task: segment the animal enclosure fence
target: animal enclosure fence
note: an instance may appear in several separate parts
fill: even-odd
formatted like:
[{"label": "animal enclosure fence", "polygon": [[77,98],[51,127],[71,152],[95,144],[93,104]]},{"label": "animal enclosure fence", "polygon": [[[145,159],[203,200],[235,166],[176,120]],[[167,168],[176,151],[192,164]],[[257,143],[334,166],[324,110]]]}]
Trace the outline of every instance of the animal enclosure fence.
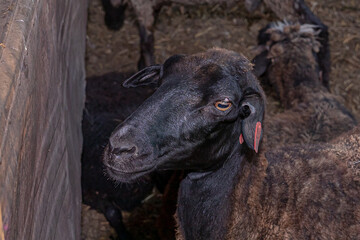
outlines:
[{"label": "animal enclosure fence", "polygon": [[80,229],[81,194],[80,185],[80,159],[82,140],[80,123],[84,101],[85,79],[84,65],[87,6],[87,0],[72,1],[68,0],[1,0],[0,5],[0,198],[0,239],[80,239]]}]

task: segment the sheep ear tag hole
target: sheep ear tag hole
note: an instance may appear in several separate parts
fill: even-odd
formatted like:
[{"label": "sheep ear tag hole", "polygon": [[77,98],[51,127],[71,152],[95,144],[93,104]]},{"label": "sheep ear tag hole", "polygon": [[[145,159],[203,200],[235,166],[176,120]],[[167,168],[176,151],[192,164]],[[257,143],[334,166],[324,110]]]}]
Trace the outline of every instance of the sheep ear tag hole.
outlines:
[{"label": "sheep ear tag hole", "polygon": [[254,142],[254,149],[257,154],[259,146],[259,145],[261,134],[262,129],[261,122],[257,122],[256,125],[255,131]]},{"label": "sheep ear tag hole", "polygon": [[244,140],[242,133],[239,138],[240,145],[241,144],[243,144]]}]

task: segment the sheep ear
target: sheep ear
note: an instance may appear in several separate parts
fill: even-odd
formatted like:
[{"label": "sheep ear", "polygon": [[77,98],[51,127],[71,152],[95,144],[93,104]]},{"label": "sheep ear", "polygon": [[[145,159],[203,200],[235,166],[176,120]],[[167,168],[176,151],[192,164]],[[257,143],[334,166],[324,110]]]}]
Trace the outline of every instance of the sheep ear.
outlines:
[{"label": "sheep ear", "polygon": [[241,127],[242,127],[242,133],[239,139],[241,145],[244,141],[250,149],[254,149],[258,153],[259,146],[263,135],[262,126],[263,118],[264,116],[265,104],[263,99],[257,96],[256,96],[246,99],[242,103],[241,108],[244,109],[243,112],[250,112],[247,117],[243,119]]},{"label": "sheep ear", "polygon": [[143,69],[124,81],[123,86],[127,88],[140,86],[144,85],[148,85],[154,83],[158,83],[162,76],[163,69],[163,65],[153,65]]},{"label": "sheep ear", "polygon": [[257,55],[255,57],[252,61],[252,62],[254,65],[254,67],[253,72],[256,77],[259,77],[264,74],[268,67],[271,62],[271,60],[267,57],[268,53],[268,50],[265,50],[263,51]]}]

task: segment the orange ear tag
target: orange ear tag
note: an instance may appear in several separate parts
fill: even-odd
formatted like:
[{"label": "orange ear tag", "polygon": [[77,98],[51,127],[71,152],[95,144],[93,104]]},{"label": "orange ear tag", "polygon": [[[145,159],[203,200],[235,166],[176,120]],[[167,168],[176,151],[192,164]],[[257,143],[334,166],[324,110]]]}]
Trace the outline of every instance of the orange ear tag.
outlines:
[{"label": "orange ear tag", "polygon": [[239,138],[240,145],[241,144],[243,144],[244,140],[242,133]]},{"label": "orange ear tag", "polygon": [[255,131],[254,142],[254,149],[257,154],[259,146],[259,145],[261,134],[262,129],[261,122],[257,122],[256,125]]}]

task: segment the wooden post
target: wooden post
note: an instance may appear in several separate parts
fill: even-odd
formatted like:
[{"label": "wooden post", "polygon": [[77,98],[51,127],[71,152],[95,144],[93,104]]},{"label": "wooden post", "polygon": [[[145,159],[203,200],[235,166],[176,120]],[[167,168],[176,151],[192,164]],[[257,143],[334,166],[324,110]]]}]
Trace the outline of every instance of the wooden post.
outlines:
[{"label": "wooden post", "polygon": [[0,232],[1,240],[44,239],[80,239],[81,198],[80,174],[80,159],[82,143],[81,120],[85,94],[85,48],[87,5],[88,0],[1,0],[0,5],[0,70],[0,201],[1,217]]}]

